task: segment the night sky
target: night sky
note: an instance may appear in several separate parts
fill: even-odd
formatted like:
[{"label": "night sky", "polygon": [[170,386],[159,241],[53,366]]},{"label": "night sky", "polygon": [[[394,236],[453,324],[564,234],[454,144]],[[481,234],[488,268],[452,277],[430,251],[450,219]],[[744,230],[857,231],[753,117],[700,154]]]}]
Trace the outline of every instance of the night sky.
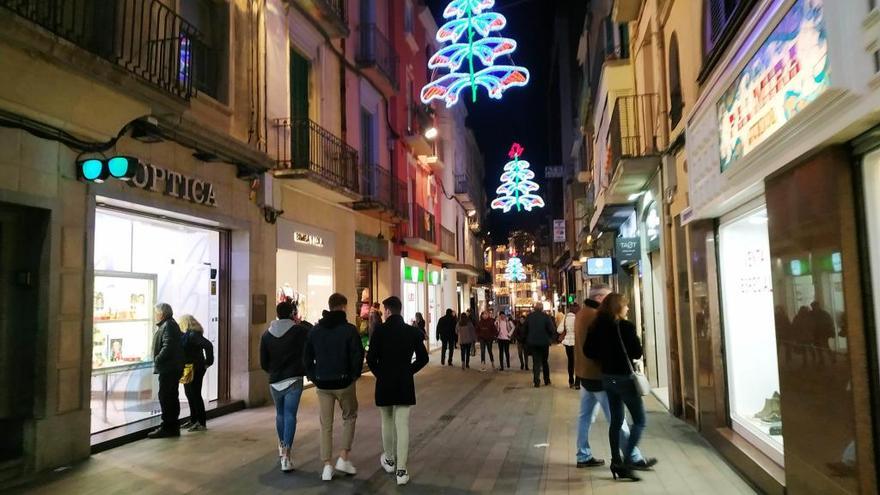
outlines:
[{"label": "night sky", "polygon": [[[497,0],[493,11],[503,14],[508,22],[505,29],[494,35],[512,38],[518,42],[518,48],[512,55],[515,64],[526,67],[531,74],[528,86],[509,88],[501,100],[490,99],[480,87],[477,104],[471,103],[470,98],[461,97],[461,101],[467,101],[469,116],[467,124],[473,130],[485,159],[486,169],[485,187],[489,203],[495,196],[504,164],[509,160],[507,154],[513,142],[519,142],[525,149],[524,159],[530,162],[541,188],[539,192],[545,199],[544,168],[550,157],[547,111],[548,85],[553,37],[554,2],[543,0]],[[505,243],[509,231],[519,229],[534,230],[547,214],[541,208],[529,213],[512,211],[505,214],[495,211],[490,212],[489,226],[494,243]],[[443,23],[442,12],[449,0],[426,0],[439,26]]]}]

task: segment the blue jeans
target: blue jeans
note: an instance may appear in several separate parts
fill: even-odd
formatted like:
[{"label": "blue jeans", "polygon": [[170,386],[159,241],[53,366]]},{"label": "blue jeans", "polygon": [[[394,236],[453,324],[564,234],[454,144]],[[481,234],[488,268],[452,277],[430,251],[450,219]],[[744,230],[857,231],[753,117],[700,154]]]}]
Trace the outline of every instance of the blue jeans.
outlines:
[{"label": "blue jeans", "polygon": [[280,443],[282,448],[291,448],[296,431],[297,419],[297,413],[300,401],[303,391],[303,380],[301,379],[282,391],[278,391],[270,385],[270,391],[276,406],[276,428]]},{"label": "blue jeans", "polygon": [[[606,420],[610,423],[611,414],[609,408],[609,404],[606,392],[602,391],[595,392],[589,391],[582,385],[580,392],[580,409],[577,426],[577,443],[576,462],[585,462],[593,457],[589,441],[589,433],[596,416],[596,406],[600,405]],[[621,445],[627,445],[629,438],[630,432],[625,420],[621,426],[619,437]],[[631,462],[637,462],[644,458],[637,447],[632,452]]]},{"label": "blue jeans", "polygon": [[620,435],[625,418],[624,405],[628,409],[633,420],[628,441],[625,445],[622,458],[631,460],[646,425],[646,416],[644,404],[641,396],[636,389],[635,384],[630,376],[624,375],[603,375],[603,387],[607,394],[611,417],[609,431],[609,438],[613,463],[621,464],[620,443]]}]

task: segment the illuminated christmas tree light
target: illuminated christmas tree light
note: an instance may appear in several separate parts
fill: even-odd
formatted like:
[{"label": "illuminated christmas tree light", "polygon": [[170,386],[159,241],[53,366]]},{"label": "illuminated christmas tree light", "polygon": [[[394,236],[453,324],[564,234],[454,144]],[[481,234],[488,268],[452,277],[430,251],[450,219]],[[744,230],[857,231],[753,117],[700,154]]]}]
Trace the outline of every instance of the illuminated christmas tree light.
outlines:
[{"label": "illuminated christmas tree light", "polygon": [[505,213],[516,207],[516,211],[530,211],[534,208],[545,207],[543,199],[533,192],[539,190],[539,185],[533,181],[535,174],[530,168],[530,164],[526,161],[518,159],[525,150],[518,143],[514,143],[508,155],[512,160],[505,165],[501,179],[502,183],[495,192],[501,196],[492,201],[491,208],[501,210]]},{"label": "illuminated christmas tree light", "polygon": [[[432,56],[428,64],[431,70],[445,69],[451,72],[431,82],[421,89],[421,100],[425,105],[436,99],[445,101],[447,108],[458,102],[460,93],[470,87],[472,100],[476,103],[477,89],[480,85],[486,89],[490,98],[501,99],[503,93],[511,87],[524,86],[529,82],[529,71],[523,67],[514,65],[494,65],[499,57],[508,56],[516,50],[517,44],[513,39],[490,35],[505,28],[507,22],[504,16],[498,13],[484,11],[493,7],[496,0],[454,0],[444,9],[443,17],[450,20],[438,29],[436,39],[442,43],[450,43]],[[475,59],[486,68],[475,70]],[[467,72],[459,72],[466,63]],[[475,40],[477,34],[481,38]]]},{"label": "illuminated christmas tree light", "polygon": [[505,273],[507,280],[514,282],[521,282],[526,280],[527,276],[521,260],[517,257],[513,255],[508,261]]}]

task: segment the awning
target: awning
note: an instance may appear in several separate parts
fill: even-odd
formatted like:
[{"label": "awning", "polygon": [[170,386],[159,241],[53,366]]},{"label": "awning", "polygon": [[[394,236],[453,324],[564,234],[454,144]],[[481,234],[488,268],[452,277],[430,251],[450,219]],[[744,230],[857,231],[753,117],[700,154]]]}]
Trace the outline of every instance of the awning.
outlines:
[{"label": "awning", "polygon": [[455,263],[444,263],[443,268],[453,271],[466,274],[475,277],[479,277],[483,274],[484,270],[476,268],[472,266],[467,264]]}]

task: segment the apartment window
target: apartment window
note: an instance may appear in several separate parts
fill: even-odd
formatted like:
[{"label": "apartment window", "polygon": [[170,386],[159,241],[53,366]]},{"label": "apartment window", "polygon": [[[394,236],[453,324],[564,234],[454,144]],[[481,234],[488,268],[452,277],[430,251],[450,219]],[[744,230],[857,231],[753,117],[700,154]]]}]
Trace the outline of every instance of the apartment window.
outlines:
[{"label": "apartment window", "polygon": [[228,5],[224,2],[209,0],[187,0],[180,3],[182,17],[196,28],[200,34],[199,39],[184,40],[181,58],[185,57],[192,65],[193,85],[198,92],[203,93],[217,100],[225,102],[227,90],[227,47],[229,38]]},{"label": "apartment window", "polygon": [[411,0],[405,0],[404,23],[404,32],[407,34],[413,34],[414,28],[414,10],[413,5]]},{"label": "apartment window", "polygon": [[705,53],[709,53],[714,47],[719,40],[741,4],[746,3],[742,0],[704,0],[704,43],[706,47]]},{"label": "apartment window", "polygon": [[681,119],[683,108],[683,99],[681,85],[681,79],[679,57],[679,51],[677,35],[674,31],[671,36],[669,47],[669,87],[670,93],[669,106],[670,104],[669,113],[671,125],[670,127],[674,129]]}]

